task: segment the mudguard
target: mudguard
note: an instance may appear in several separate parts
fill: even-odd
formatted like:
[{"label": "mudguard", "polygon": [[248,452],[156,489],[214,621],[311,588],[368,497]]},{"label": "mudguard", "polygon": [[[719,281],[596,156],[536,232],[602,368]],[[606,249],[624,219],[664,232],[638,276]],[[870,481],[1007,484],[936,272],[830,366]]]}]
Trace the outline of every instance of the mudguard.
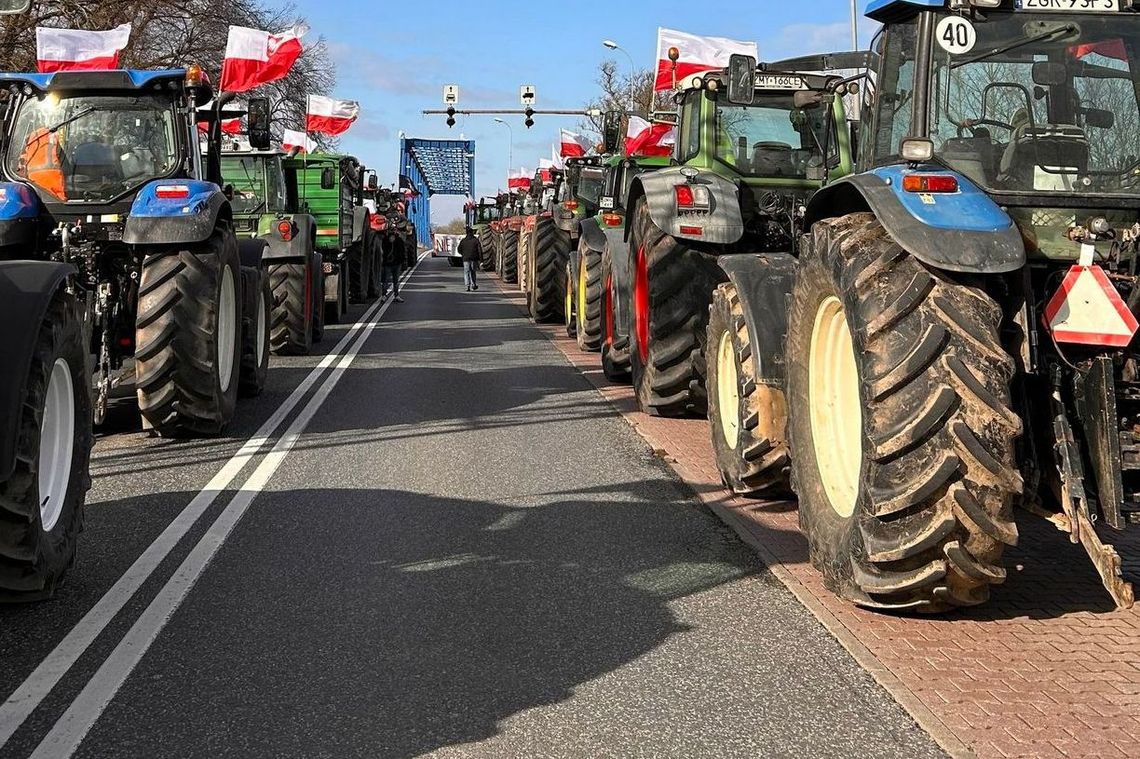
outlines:
[{"label": "mudguard", "polygon": [[41,211],[39,199],[30,187],[22,183],[5,182],[0,184],[0,246],[26,245],[34,242],[37,221]]},{"label": "mudguard", "polygon": [[753,368],[758,382],[783,389],[786,368],[784,344],[787,327],[787,304],[794,285],[797,262],[793,255],[780,253],[724,255],[717,260],[737,290],[751,339]]},{"label": "mudguard", "polygon": [[585,238],[587,245],[592,249],[600,252],[603,250],[606,238],[605,233],[599,225],[595,217],[591,217],[582,221],[579,226],[580,236]]},{"label": "mudguard", "polygon": [[[933,267],[955,272],[997,274],[1019,270],[1026,262],[1026,252],[1020,232],[1012,220],[994,201],[967,178],[938,166],[911,168],[900,166],[888,166],[842,179],[816,193],[809,203],[805,220],[805,230],[819,220],[862,211],[872,211],[895,242],[922,262]],[[902,181],[907,174],[926,172],[955,175],[958,181],[959,191],[955,193],[921,194],[902,191]]]},{"label": "mudguard", "polygon": [[[123,241],[130,245],[189,244],[205,241],[214,231],[220,219],[228,221],[232,219],[230,204],[217,185],[205,181],[185,179],[165,179],[151,181],[141,189],[133,203],[124,227]],[[158,189],[175,185],[188,187],[189,197],[172,198],[159,196]]]},{"label": "mudguard", "polygon": [[262,238],[238,239],[238,249],[241,268],[261,268],[263,260],[266,258],[266,254],[268,247],[266,240]]},{"label": "mudguard", "polygon": [[283,218],[291,219],[294,225],[295,231],[291,239],[287,241],[283,239],[277,227],[278,221],[274,221],[269,228],[260,238],[269,245],[263,257],[264,260],[279,263],[284,260],[303,261],[314,251],[314,239],[315,221],[312,216],[305,214],[295,214]]},{"label": "mudguard", "polygon": [[627,242],[624,238],[624,231],[606,229],[604,234],[611,251],[611,276],[613,280],[613,296],[615,300],[614,327],[615,335],[619,337],[628,337],[632,330],[630,311],[624,302],[627,293],[632,293],[631,269]]},{"label": "mudguard", "polygon": [[[740,240],[744,232],[744,225],[740,207],[739,189],[734,182],[708,171],[702,171],[690,181],[708,187],[711,198],[711,211],[679,215],[676,208],[675,186],[687,180],[680,172],[680,167],[671,167],[639,175],[634,179],[626,206],[632,212],[639,197],[645,196],[651,219],[662,230],[673,237],[716,244],[731,244]],[[683,226],[686,230],[695,228],[700,230],[700,234],[682,233]]]},{"label": "mudguard", "polygon": [[19,431],[20,405],[23,401],[32,354],[38,335],[40,324],[54,295],[76,271],[71,265],[52,262],[28,261],[0,262],[0,324],[4,325],[3,333],[0,337],[0,377],[0,481],[8,480],[14,470]]}]

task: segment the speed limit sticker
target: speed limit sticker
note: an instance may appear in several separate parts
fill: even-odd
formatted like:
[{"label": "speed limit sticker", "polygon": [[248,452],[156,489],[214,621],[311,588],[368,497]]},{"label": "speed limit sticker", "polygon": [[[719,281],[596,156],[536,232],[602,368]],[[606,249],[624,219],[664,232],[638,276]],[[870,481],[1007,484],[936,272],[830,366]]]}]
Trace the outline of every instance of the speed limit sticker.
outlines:
[{"label": "speed limit sticker", "polygon": [[942,49],[953,55],[960,55],[968,53],[975,47],[977,40],[977,33],[973,25],[968,19],[956,16],[947,16],[938,23],[935,33],[935,38]]}]

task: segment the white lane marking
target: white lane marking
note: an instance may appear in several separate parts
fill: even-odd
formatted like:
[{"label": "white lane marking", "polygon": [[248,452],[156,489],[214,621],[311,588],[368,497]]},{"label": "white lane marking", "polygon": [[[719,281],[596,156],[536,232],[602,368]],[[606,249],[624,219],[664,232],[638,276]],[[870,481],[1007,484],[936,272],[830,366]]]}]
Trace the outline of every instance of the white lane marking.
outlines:
[{"label": "white lane marking", "polygon": [[257,495],[267,484],[354,359],[393,301],[388,299],[346,352],[312,397],[200,540],[31,755],[31,759],[60,759],[71,756],[177,609]]},{"label": "white lane marking", "polygon": [[[4,746],[20,726],[40,704],[91,644],[121,610],[214,501],[230,484],[244,467],[269,441],[272,433],[298,404],[329,366],[333,364],[359,331],[374,318],[382,302],[373,304],[262,426],[217,473],[155,540],[5,701],[0,708],[0,747]],[[406,281],[415,270],[421,257],[402,279]]]}]

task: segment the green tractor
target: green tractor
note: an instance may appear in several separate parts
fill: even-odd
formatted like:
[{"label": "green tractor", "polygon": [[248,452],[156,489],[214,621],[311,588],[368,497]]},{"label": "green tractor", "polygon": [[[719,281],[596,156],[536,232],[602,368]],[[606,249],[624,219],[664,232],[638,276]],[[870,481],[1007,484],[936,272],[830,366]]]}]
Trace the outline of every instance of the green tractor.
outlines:
[{"label": "green tractor", "polygon": [[324,320],[324,279],[321,254],[315,248],[317,224],[313,216],[300,210],[296,170],[284,170],[284,155],[278,151],[256,151],[239,141],[233,141],[223,153],[221,161],[223,179],[231,193],[234,230],[239,239],[257,239],[265,242],[267,248],[261,259],[267,264],[273,301],[270,323],[270,346],[274,353],[288,355],[309,355],[313,345],[322,339]]},{"label": "green tractor", "polygon": [[467,211],[467,225],[473,229],[481,244],[482,254],[480,266],[483,271],[493,271],[495,262],[494,230],[492,224],[501,217],[501,208],[497,198],[483,197]]},{"label": "green tractor", "polygon": [[306,207],[316,220],[316,249],[321,254],[324,277],[325,323],[338,323],[344,318],[349,303],[363,302],[379,295],[380,239],[372,233],[369,209],[364,205],[365,169],[353,156],[315,153],[286,159],[283,164],[286,172],[295,172],[300,206]]}]

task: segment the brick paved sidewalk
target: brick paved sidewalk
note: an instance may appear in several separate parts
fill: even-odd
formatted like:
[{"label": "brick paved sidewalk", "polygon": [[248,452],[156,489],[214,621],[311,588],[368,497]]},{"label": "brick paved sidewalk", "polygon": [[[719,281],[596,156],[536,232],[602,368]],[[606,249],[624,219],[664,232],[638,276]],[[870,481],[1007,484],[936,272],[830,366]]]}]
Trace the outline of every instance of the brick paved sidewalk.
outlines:
[{"label": "brick paved sidewalk", "polygon": [[[583,354],[561,326],[538,326],[694,492],[757,550],[773,572],[949,753],[959,756],[1004,757],[1140,757],[1140,607],[1117,612],[1082,549],[1041,518],[1019,514],[1020,545],[1006,553],[1007,578],[984,607],[938,618],[904,617],[868,612],[841,601],[825,589],[807,559],[807,545],[799,532],[795,502],[766,503],[733,497],[722,487],[713,454],[708,423],[702,419],[662,419],[639,412],[631,387],[610,384],[603,376],[597,354]],[[1116,545],[1131,569],[1140,557],[1140,538]],[[504,295],[526,310],[522,295],[511,286],[500,285]]]}]

